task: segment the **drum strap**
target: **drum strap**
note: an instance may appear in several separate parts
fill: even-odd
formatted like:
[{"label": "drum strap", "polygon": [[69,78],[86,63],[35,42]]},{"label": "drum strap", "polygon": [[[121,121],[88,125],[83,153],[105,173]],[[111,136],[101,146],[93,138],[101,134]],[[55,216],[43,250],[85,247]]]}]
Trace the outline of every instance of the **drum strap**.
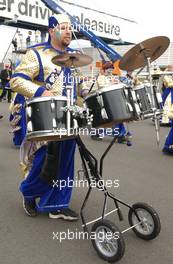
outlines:
[{"label": "drum strap", "polygon": [[58,170],[60,163],[61,155],[59,146],[59,142],[55,142],[53,141],[48,143],[48,147],[45,160],[43,165],[42,170],[40,174],[40,178],[47,183],[52,186],[57,179],[59,178],[58,175]]}]

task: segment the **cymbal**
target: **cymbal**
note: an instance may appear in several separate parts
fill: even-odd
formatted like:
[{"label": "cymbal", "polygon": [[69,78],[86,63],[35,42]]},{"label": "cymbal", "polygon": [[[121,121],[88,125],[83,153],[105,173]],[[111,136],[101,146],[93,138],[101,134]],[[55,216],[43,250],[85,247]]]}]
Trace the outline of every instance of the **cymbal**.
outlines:
[{"label": "cymbal", "polygon": [[72,53],[68,53],[70,54],[64,54],[55,56],[52,60],[53,63],[58,66],[71,68],[73,67],[75,68],[85,66],[91,63],[93,59],[89,56],[84,54]]},{"label": "cymbal", "polygon": [[145,66],[147,65],[146,56],[147,58],[149,57],[151,62],[155,60],[161,56],[166,50],[169,46],[170,42],[169,38],[164,36],[157,36],[159,37],[154,37],[146,40],[136,45],[127,52],[126,51],[125,55],[121,58],[119,66],[121,70],[132,71]]}]

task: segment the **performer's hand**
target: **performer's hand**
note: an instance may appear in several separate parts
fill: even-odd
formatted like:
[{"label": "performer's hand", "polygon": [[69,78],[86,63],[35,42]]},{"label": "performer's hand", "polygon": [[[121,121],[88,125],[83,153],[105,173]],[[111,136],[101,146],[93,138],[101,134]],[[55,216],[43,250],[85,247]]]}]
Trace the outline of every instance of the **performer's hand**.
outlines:
[{"label": "performer's hand", "polygon": [[53,96],[53,93],[50,91],[47,90],[43,92],[42,96],[48,96],[46,97]]},{"label": "performer's hand", "polygon": [[83,89],[81,93],[82,97],[83,98],[84,98],[88,95],[89,91],[89,89]]}]

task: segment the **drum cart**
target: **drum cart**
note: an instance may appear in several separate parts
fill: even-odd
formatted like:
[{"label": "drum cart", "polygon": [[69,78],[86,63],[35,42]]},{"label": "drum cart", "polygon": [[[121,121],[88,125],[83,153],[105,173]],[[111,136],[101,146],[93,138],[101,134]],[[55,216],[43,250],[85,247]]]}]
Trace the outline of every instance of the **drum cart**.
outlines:
[{"label": "drum cart", "polygon": [[[94,248],[102,259],[111,262],[115,262],[119,260],[123,257],[125,250],[125,243],[123,238],[123,234],[128,231],[132,229],[137,236],[142,239],[147,240],[151,240],[155,238],[159,235],[161,228],[160,220],[158,214],[152,207],[145,203],[137,203],[130,205],[117,198],[111,193],[107,190],[102,181],[103,165],[104,159],[117,139],[115,136],[103,154],[99,162],[99,170],[98,167],[98,161],[91,153],[86,147],[79,136],[77,136],[76,140],[79,150],[82,162],[83,170],[85,176],[89,184],[89,188],[87,192],[86,196],[83,202],[80,213],[84,232],[89,232],[87,225],[94,224],[91,228],[91,232],[95,234],[94,239],[92,239],[92,243]],[[102,216],[90,222],[86,223],[84,215],[84,210],[92,190],[91,180],[94,180],[98,189],[103,191],[104,197],[104,201],[102,213]],[[122,231],[112,222],[106,219],[106,216],[116,211],[121,222],[123,220],[123,216],[119,206],[119,204],[123,205],[129,208],[128,219],[130,227]],[[109,198],[113,200],[115,205],[115,209],[106,214],[107,202]]]}]

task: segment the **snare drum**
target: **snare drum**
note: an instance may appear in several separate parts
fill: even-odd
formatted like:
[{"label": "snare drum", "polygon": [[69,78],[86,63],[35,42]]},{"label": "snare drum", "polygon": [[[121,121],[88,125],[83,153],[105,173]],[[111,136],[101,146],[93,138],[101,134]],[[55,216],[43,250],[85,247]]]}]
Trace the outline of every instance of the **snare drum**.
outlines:
[{"label": "snare drum", "polygon": [[93,116],[93,119],[92,126],[96,128],[99,127],[112,127],[114,124],[138,119],[139,114],[139,110],[133,97],[135,94],[132,90],[132,89],[124,86],[124,84],[120,83],[104,88],[100,89],[92,94],[88,95],[85,99],[85,103],[90,112]]},{"label": "snare drum", "polygon": [[[51,97],[38,97],[33,99],[26,102],[27,124],[27,139],[34,141],[59,141],[75,137],[77,133],[77,128],[78,128],[76,120],[72,118],[72,115],[67,115],[66,107],[67,105],[67,98],[64,96],[55,96]],[[70,132],[67,128],[68,124],[70,124]]]}]

